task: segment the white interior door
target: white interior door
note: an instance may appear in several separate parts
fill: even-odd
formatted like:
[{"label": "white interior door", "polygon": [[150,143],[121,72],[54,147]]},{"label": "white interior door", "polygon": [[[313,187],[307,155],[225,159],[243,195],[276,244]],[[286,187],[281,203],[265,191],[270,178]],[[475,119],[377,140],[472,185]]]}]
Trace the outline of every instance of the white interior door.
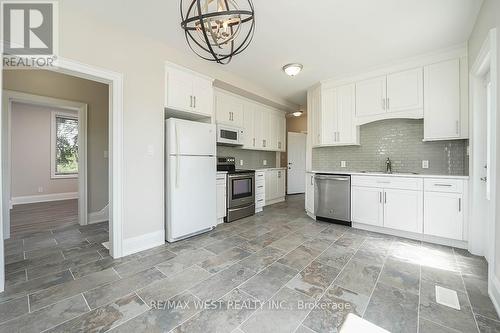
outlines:
[{"label": "white interior door", "polygon": [[288,178],[287,194],[292,194],[305,193],[305,183],[306,161],[306,142],[307,134],[288,132]]}]

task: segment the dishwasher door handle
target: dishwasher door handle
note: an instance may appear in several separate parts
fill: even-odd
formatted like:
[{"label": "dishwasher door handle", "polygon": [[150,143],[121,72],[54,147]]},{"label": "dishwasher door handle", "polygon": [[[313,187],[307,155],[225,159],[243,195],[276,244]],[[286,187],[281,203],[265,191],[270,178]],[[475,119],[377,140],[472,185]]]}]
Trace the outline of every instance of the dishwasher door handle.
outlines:
[{"label": "dishwasher door handle", "polygon": [[342,181],[349,181],[349,177],[338,177],[320,176],[315,176],[315,179],[318,180],[325,180]]}]

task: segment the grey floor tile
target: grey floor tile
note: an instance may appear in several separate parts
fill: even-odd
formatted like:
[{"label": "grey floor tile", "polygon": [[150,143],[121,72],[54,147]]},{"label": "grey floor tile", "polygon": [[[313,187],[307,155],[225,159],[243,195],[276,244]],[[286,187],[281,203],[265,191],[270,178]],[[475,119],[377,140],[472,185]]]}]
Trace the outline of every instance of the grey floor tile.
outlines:
[{"label": "grey floor tile", "polygon": [[475,315],[476,321],[478,325],[479,331],[479,332],[483,333],[487,333],[500,332],[500,321],[493,320],[479,315]]},{"label": "grey floor tile", "polygon": [[[27,274],[29,280],[46,275],[50,274],[54,272],[63,271],[71,268],[77,266],[94,261],[100,260],[101,256],[96,252],[88,253],[81,256],[69,259],[64,259],[64,260],[31,267],[31,266],[27,268]],[[37,259],[32,259],[35,261]]]},{"label": "grey floor tile", "polygon": [[278,263],[274,263],[266,268],[239,287],[242,290],[262,302],[266,301],[270,298],[283,286],[299,272],[294,269]]},{"label": "grey floor tile", "polygon": [[326,265],[318,261],[314,261],[287,283],[287,287],[294,290],[305,294],[314,299],[319,299],[326,290],[338,275],[340,271],[340,269]]},{"label": "grey floor tile", "polygon": [[253,254],[239,262],[243,266],[244,266],[252,270],[257,272],[272,264],[272,263],[276,261],[285,254],[285,252],[276,248],[269,246]]},{"label": "grey floor tile", "polygon": [[214,275],[190,289],[191,292],[201,300],[217,300],[253,276],[256,272],[239,264],[235,264],[227,269],[215,275]]},{"label": "grey floor tile", "polygon": [[36,259],[23,259],[19,261],[10,263],[5,265],[5,270],[7,274],[13,272],[30,267],[37,266],[42,266],[63,261],[65,259],[59,251],[55,253],[51,253],[44,256],[37,257]]},{"label": "grey floor tile", "polygon": [[161,272],[167,276],[171,276],[176,274],[195,264],[199,263],[215,256],[213,253],[202,248],[196,250],[184,251],[180,253],[175,257],[163,262],[156,265],[156,266]]},{"label": "grey floor tile", "polygon": [[300,233],[293,233],[276,241],[272,243],[272,247],[279,249],[285,252],[288,252],[296,248],[300,245],[306,241],[310,239],[310,238]]},{"label": "grey floor tile", "polygon": [[215,254],[219,254],[230,249],[243,243],[247,241],[246,239],[239,236],[234,235],[225,239],[205,246],[205,249]]},{"label": "grey floor tile", "polygon": [[321,254],[321,251],[312,248],[305,245],[302,245],[297,248],[289,253],[277,261],[280,263],[296,269],[300,271],[304,268],[310,263],[317,257]]},{"label": "grey floor tile", "polygon": [[349,233],[346,233],[334,242],[334,244],[345,247],[353,249],[357,249],[361,246],[364,241],[366,237]]},{"label": "grey floor tile", "polygon": [[433,322],[423,318],[419,318],[419,333],[457,333],[460,332],[450,328],[446,327]]},{"label": "grey floor tile", "polygon": [[358,250],[353,257],[356,260],[371,264],[374,263],[380,265],[384,263],[388,255],[388,250],[377,248],[371,245],[365,245],[365,242]]},{"label": "grey floor tile", "polygon": [[116,260],[111,257],[106,257],[106,258],[94,261],[73,267],[70,269],[73,274],[75,278],[80,278],[87,275],[108,269],[116,266],[123,263],[122,258]]},{"label": "grey floor tile", "polygon": [[20,298],[5,302],[0,304],[0,323],[2,323],[12,319],[20,316],[26,313],[28,313],[29,309],[28,304],[28,299],[29,298],[25,297]]},{"label": "grey floor tile", "polygon": [[196,266],[192,266],[177,274],[160,280],[148,286],[137,291],[138,294],[149,306],[152,302],[165,301],[182,292],[209,278],[211,274],[201,268]]},{"label": "grey floor tile", "polygon": [[26,272],[25,270],[22,270],[8,274],[5,275],[5,286],[8,287],[16,284],[19,283],[27,281],[27,277]]},{"label": "grey floor tile", "polygon": [[460,308],[460,310],[436,303],[435,288],[435,284],[426,281],[422,281],[420,299],[420,317],[426,319],[433,321],[435,323],[464,332],[477,332],[477,329],[473,314],[466,294],[461,292],[457,292]]},{"label": "grey floor tile", "polygon": [[326,241],[332,243],[339,239],[345,232],[345,230],[340,229],[333,227],[330,226],[318,234],[314,236],[314,239]]},{"label": "grey floor tile", "polygon": [[333,244],[320,255],[317,260],[327,265],[341,269],[350,259],[355,253],[355,249],[350,249],[345,247]]},{"label": "grey floor tile", "polygon": [[327,225],[317,222],[312,224],[301,228],[296,232],[308,238],[315,238],[319,234],[327,229]]},{"label": "grey floor tile", "polygon": [[342,325],[347,315],[351,313],[362,316],[365,310],[369,300],[369,296],[356,293],[334,285],[326,291],[325,295],[320,300],[317,307],[313,308],[303,323],[307,327],[312,329],[317,332],[321,333],[326,332],[336,332],[338,328]]},{"label": "grey floor tile", "polygon": [[245,250],[251,252],[256,252],[270,245],[281,238],[271,231],[267,233],[266,233],[255,238],[244,243],[238,246]]},{"label": "grey floor tile", "polygon": [[252,227],[248,229],[238,233],[238,235],[247,239],[247,240],[251,240],[256,238],[270,231],[270,228],[268,228],[264,226],[255,226],[257,227]]},{"label": "grey floor tile", "polygon": [[351,260],[344,268],[335,281],[335,284],[352,291],[366,295],[370,295],[374,287],[381,270],[381,266],[368,264],[355,260]]},{"label": "grey floor tile", "polygon": [[67,244],[60,244],[42,249],[30,251],[25,251],[25,256],[27,259],[31,259],[36,258],[50,254],[57,253],[64,250],[77,247],[83,247],[89,245],[89,242],[85,241],[81,241],[77,243]]},{"label": "grey floor tile", "polygon": [[121,324],[143,313],[149,309],[139,297],[135,293],[124,297],[112,303],[89,312],[59,325],[46,332],[104,332]]},{"label": "grey floor tile", "polygon": [[65,258],[69,259],[71,258],[78,257],[84,254],[97,252],[99,250],[105,249],[105,247],[101,244],[90,244],[88,245],[80,246],[68,249],[62,250],[62,252]]},{"label": "grey floor tile", "polygon": [[83,294],[87,302],[91,309],[94,309],[127,295],[137,290],[145,287],[166,277],[156,268],[151,268],[144,271],[104,285],[88,291]]},{"label": "grey floor tile", "polygon": [[[262,309],[257,310],[250,318],[241,325],[240,329],[247,333],[259,332],[262,333],[270,332],[274,333],[287,332],[293,332],[300,324],[307,315],[309,311],[308,306],[302,307],[301,304],[310,303],[314,302],[310,298],[284,287],[268,302],[264,304]],[[274,302],[279,302],[281,306],[277,309],[273,307]]]},{"label": "grey floor tile", "polygon": [[235,289],[223,298],[221,302],[217,306],[212,309],[207,309],[197,314],[177,328],[173,332],[179,333],[183,332],[188,333],[230,333],[253,313],[259,305],[257,301],[250,296],[237,289]]},{"label": "grey floor tile", "polygon": [[495,308],[491,300],[488,295],[488,289],[487,282],[478,277],[472,276],[463,275],[463,277],[472,308],[475,314],[477,314],[496,320],[500,320]]},{"label": "grey floor tile", "polygon": [[164,247],[160,252],[147,256],[141,257],[140,259],[129,261],[123,264],[114,267],[117,273],[122,277],[129,276],[144,270],[152,267],[171,258],[175,257],[175,254],[171,252]]},{"label": "grey floor tile", "polygon": [[26,239],[24,245],[24,250],[27,251],[31,251],[49,247],[57,245],[56,239],[52,238],[44,238],[39,240],[34,240]]},{"label": "grey floor tile", "polygon": [[380,275],[379,281],[391,286],[407,291],[414,293],[418,295],[419,294],[420,274],[420,266],[415,264],[410,263],[391,259],[388,259],[385,263],[383,267],[382,271]]},{"label": "grey floor tile", "polygon": [[426,281],[440,285],[447,288],[459,291],[465,292],[465,287],[462,278],[461,274],[453,271],[443,270],[437,268],[422,266],[421,269],[421,278]]},{"label": "grey floor tile", "polygon": [[24,282],[18,283],[8,288],[2,293],[0,293],[0,303],[17,298],[22,297],[34,292],[55,286],[64,284],[73,281],[73,277],[70,271],[66,270],[67,271],[60,272]]},{"label": "grey floor tile", "polygon": [[89,311],[89,309],[82,295],[80,294],[36,311],[29,313],[0,325],[0,331],[5,332],[12,332],[35,333],[41,332],[54,327],[68,320],[70,320],[83,314]]},{"label": "grey floor tile", "polygon": [[418,312],[419,296],[412,293],[403,291],[399,289],[386,285],[382,283],[378,283],[374,291],[366,310],[363,318],[391,332],[417,332]]},{"label": "grey floor tile", "polygon": [[221,271],[227,268],[237,262],[251,255],[251,253],[242,249],[238,247],[234,247],[217,255],[213,257],[207,259],[200,263],[201,267],[212,273],[216,273]]},{"label": "grey floor tile", "polygon": [[155,333],[168,332],[200,311],[197,305],[198,299],[188,292],[185,292],[176,296],[169,302],[163,304],[159,304],[151,309],[128,321],[112,330],[113,333],[122,332],[130,333],[135,332],[150,332]]},{"label": "grey floor tile", "polygon": [[316,332],[311,329],[303,325],[300,325],[295,332],[296,333],[314,333]]},{"label": "grey floor tile", "polygon": [[117,281],[120,277],[111,269],[106,270],[88,275],[79,279],[55,286],[51,288],[42,290],[33,294],[29,295],[31,310],[36,310],[59,301],[105,284],[113,281]]},{"label": "grey floor tile", "polygon": [[5,256],[4,264],[7,265],[19,262],[24,261],[24,253],[20,252],[22,253],[17,253]]}]

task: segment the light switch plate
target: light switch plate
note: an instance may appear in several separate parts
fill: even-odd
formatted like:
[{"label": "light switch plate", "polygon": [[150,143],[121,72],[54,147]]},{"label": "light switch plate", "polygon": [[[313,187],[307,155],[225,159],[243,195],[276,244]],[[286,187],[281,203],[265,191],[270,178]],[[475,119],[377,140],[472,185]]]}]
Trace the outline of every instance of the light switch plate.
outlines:
[{"label": "light switch plate", "polygon": [[263,160],[263,165],[266,166],[267,164],[267,160]]},{"label": "light switch plate", "polygon": [[240,166],[243,166],[244,164],[244,162],[241,158],[240,160]]},{"label": "light switch plate", "polygon": [[43,193],[44,190],[43,187],[39,186],[41,187],[38,187],[38,193]]},{"label": "light switch plate", "polygon": [[427,169],[429,168],[429,161],[427,160],[422,160],[422,168]]},{"label": "light switch plate", "polygon": [[341,161],[341,168],[346,168],[347,166],[347,162],[345,161]]}]

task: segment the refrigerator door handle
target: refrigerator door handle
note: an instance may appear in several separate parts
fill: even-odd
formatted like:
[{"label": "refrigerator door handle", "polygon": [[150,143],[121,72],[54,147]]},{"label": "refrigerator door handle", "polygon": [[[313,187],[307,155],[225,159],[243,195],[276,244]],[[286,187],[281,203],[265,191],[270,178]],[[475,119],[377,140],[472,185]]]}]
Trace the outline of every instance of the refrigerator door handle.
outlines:
[{"label": "refrigerator door handle", "polygon": [[175,131],[176,149],[176,167],[175,178],[176,188],[180,187],[179,186],[179,167],[180,163],[179,158],[179,142],[178,131],[177,122],[175,125]]}]

